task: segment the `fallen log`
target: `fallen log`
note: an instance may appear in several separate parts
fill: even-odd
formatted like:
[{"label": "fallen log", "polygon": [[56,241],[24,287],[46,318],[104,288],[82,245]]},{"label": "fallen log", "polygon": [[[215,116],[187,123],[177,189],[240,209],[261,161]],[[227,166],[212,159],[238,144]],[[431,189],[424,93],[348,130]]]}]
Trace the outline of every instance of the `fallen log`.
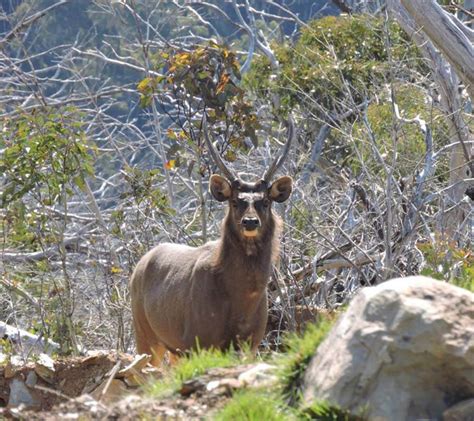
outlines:
[{"label": "fallen log", "polygon": [[22,329],[12,326],[0,321],[0,338],[9,341],[13,347],[13,354],[19,354],[25,357],[31,354],[36,354],[45,353],[50,354],[59,349],[59,344],[51,340],[43,338],[40,336],[32,334]]}]

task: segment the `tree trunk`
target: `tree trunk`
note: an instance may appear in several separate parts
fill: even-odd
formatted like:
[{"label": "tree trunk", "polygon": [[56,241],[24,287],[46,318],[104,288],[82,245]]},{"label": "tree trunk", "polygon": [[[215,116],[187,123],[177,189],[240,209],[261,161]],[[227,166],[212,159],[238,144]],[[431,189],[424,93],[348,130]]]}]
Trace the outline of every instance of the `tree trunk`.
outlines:
[{"label": "tree trunk", "polygon": [[433,0],[401,0],[401,2],[416,23],[423,31],[430,40],[443,54],[447,60],[453,67],[465,85],[471,98],[474,99],[474,48],[472,44],[474,37],[473,31],[461,22],[454,16],[447,13]]},{"label": "tree trunk", "polygon": [[[458,238],[457,231],[463,222],[469,211],[468,206],[461,203],[465,192],[471,183],[465,181],[473,175],[469,169],[472,165],[471,158],[474,154],[468,142],[472,138],[469,129],[463,118],[463,103],[458,90],[458,78],[450,65],[439,53],[435,47],[435,40],[442,44],[443,48],[439,48],[443,53],[446,48],[451,49],[450,54],[451,58],[456,54],[467,54],[469,57],[459,58],[454,62],[463,72],[464,77],[474,82],[474,51],[470,42],[459,27],[463,23],[457,20],[457,25],[435,2],[420,0],[411,1],[401,0],[388,0],[387,3],[390,11],[403,28],[418,46],[423,54],[432,64],[433,75],[439,88],[442,106],[447,117],[449,126],[449,136],[448,143],[458,143],[452,150],[450,158],[450,169],[449,186],[443,199],[444,208],[440,223],[440,229],[448,238]],[[468,63],[472,60],[472,68],[465,68],[463,63]],[[474,98],[472,87],[467,92]],[[409,7],[405,8],[405,3],[409,3]],[[429,34],[433,34],[434,41]]]}]

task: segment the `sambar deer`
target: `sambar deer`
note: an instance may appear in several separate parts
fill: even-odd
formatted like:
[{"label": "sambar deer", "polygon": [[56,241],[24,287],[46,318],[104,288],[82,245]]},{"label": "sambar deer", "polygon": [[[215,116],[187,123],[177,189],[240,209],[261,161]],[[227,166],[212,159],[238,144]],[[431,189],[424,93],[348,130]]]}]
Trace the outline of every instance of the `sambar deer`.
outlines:
[{"label": "sambar deer", "polygon": [[213,173],[210,179],[210,192],[217,201],[229,203],[222,225],[220,238],[198,247],[167,243],[158,245],[141,258],[134,271],[130,284],[133,320],[138,353],[152,354],[152,364],[158,365],[168,349],[173,361],[179,353],[196,347],[225,349],[242,341],[250,342],[251,350],[255,352],[264,335],[267,321],[267,287],[273,263],[279,254],[281,218],[272,211],[272,202],[284,202],[290,196],[292,189],[292,177],[284,176],[269,184],[288,153],[294,132],[294,124],[290,118],[287,139],[282,152],[269,167],[261,180],[254,182],[245,182],[237,176],[224,164],[209,138],[206,121],[204,124],[204,136],[211,156],[225,177]]}]

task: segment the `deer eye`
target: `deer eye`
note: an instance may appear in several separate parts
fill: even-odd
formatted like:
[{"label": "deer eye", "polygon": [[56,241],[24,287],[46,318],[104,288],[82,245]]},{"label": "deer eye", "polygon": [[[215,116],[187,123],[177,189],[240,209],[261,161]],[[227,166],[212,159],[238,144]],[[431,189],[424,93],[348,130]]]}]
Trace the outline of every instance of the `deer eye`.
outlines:
[{"label": "deer eye", "polygon": [[234,199],[234,200],[231,201],[232,206],[236,208],[238,207],[238,201]]},{"label": "deer eye", "polygon": [[263,199],[262,204],[263,202],[263,207],[266,208],[270,205],[270,200],[268,199]]}]

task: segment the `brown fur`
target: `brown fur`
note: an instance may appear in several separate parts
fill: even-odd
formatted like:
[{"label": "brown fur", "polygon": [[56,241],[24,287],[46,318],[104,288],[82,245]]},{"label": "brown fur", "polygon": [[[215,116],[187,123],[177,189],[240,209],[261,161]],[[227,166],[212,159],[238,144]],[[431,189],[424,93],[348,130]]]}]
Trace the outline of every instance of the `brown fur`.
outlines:
[{"label": "brown fur", "polygon": [[[153,354],[153,364],[158,365],[166,349],[175,354],[198,346],[202,348],[214,347],[224,349],[241,341],[250,341],[252,349],[256,349],[264,335],[267,319],[267,299],[266,290],[273,262],[278,255],[281,220],[271,209],[271,201],[285,201],[291,192],[291,177],[282,177],[269,188],[263,183],[230,183],[222,177],[214,175],[211,179],[211,191],[217,200],[230,202],[222,227],[221,238],[196,248],[168,243],[160,244],[145,255],[138,264],[131,278],[132,311],[138,352]],[[252,237],[245,236],[244,219],[250,217],[259,220],[258,234]]]}]

